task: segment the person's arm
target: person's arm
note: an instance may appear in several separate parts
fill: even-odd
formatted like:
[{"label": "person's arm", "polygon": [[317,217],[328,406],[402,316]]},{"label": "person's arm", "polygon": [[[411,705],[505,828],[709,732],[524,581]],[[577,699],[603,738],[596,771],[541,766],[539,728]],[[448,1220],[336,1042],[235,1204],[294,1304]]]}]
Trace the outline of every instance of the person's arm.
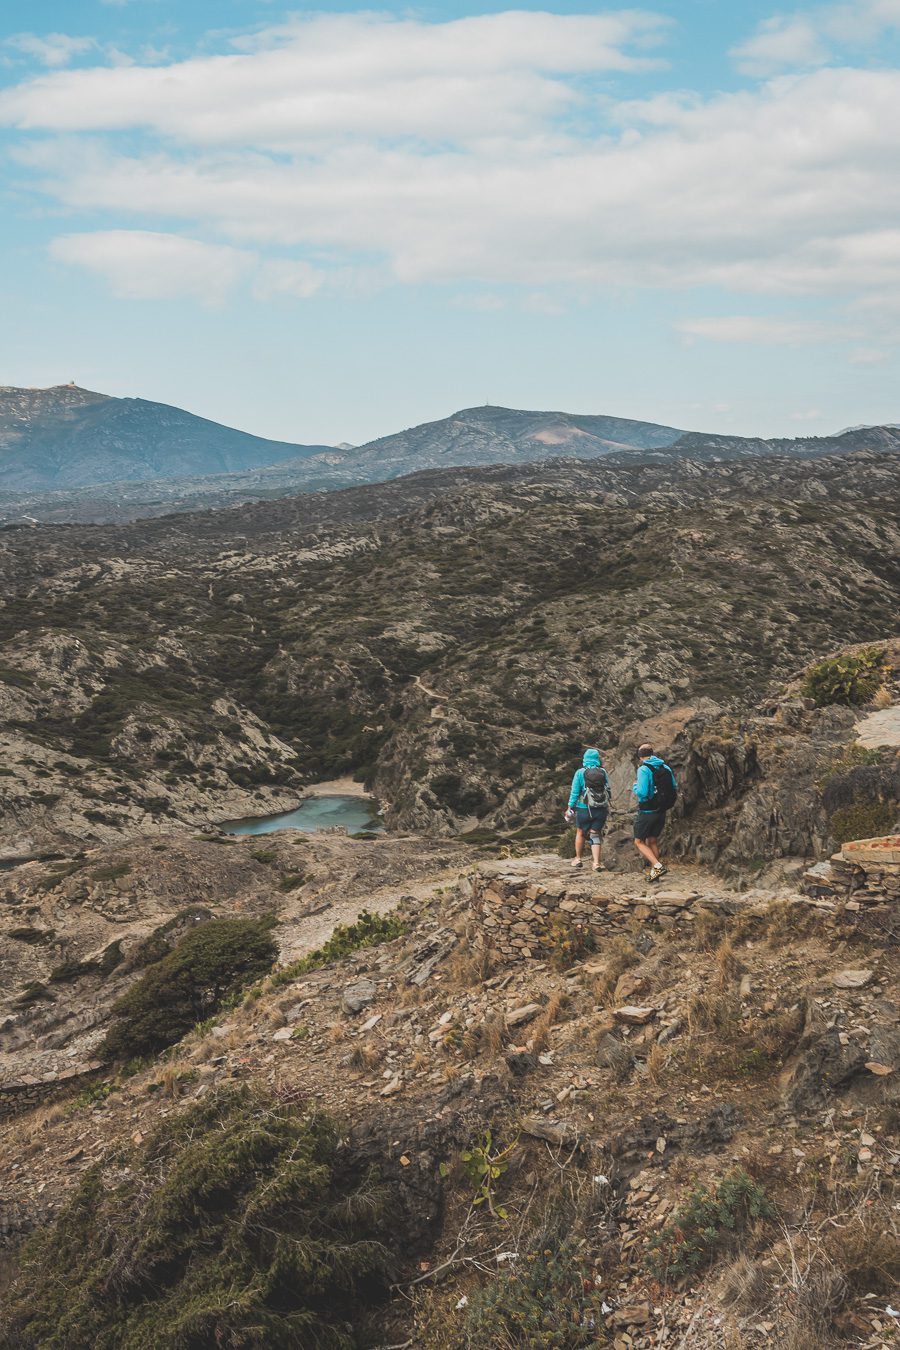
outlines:
[{"label": "person's arm", "polygon": [[570,810],[574,809],[583,790],[583,771],[579,768],[573,777],[567,809]]},{"label": "person's arm", "polygon": [[649,799],[653,794],[653,783],[652,772],[645,763],[640,763],[637,772],[636,781],[633,788],[633,792],[640,804]]}]

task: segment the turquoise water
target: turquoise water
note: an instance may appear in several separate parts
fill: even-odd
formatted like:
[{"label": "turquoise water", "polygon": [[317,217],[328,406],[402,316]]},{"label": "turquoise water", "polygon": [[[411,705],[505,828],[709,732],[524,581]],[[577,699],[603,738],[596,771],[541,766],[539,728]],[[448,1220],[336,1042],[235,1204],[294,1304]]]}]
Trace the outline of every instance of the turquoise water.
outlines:
[{"label": "turquoise water", "polygon": [[365,830],[382,832],[383,828],[374,801],[366,797],[343,795],[310,796],[294,810],[274,815],[223,822],[220,827],[225,832],[237,835],[260,835],[283,829],[297,829],[307,832],[314,832],[333,826],[343,826],[350,834]]}]

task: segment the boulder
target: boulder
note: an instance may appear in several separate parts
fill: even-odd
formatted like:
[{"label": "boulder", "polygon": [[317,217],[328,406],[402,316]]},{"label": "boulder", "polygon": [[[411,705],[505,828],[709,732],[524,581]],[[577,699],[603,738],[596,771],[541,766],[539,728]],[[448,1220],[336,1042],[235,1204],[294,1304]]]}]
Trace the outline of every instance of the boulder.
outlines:
[{"label": "boulder", "polygon": [[354,1014],[358,1013],[374,1001],[377,993],[377,987],[375,981],[367,978],[362,978],[345,987],[342,997],[343,1005],[349,1012]]}]

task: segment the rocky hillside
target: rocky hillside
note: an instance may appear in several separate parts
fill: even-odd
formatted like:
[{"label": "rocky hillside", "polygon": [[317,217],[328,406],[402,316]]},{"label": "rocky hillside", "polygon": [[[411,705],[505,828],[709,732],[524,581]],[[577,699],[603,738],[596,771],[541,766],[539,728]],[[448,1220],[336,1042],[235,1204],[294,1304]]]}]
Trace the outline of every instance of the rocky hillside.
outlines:
[{"label": "rocky hillside", "polygon": [[326,450],[324,446],[301,446],[267,440],[217,424],[165,404],[135,398],[114,398],[69,385],[42,389],[0,388],[0,488],[9,493],[28,493],[118,481],[137,482],[190,475],[208,475],[248,469]]},{"label": "rocky hillside", "polygon": [[[626,872],[573,878],[565,858],[522,850],[510,860],[475,863],[470,849],[411,837],[361,842],[286,833],[270,840],[168,837],[11,870],[0,891],[7,930],[0,1035],[0,1132],[7,1173],[0,1213],[2,1347],[222,1344],[489,1350],[508,1345],[627,1350],[803,1350],[894,1345],[900,1254],[895,1185],[900,1162],[897,919],[900,843],[806,875],[796,859],[752,891],[735,892],[702,868],[674,865],[662,889]],[[278,964],[255,974],[233,950],[235,934],[271,933]]]},{"label": "rocky hillside", "polygon": [[[385,804],[389,824],[449,835],[472,829],[543,828],[556,820],[564,781],[586,742],[617,753],[625,788],[633,725],[664,718],[659,734],[686,747],[698,724],[734,743],[746,711],[813,659],[852,642],[882,641],[895,631],[899,544],[896,456],[870,455],[804,464],[781,460],[626,469],[562,461],[531,467],[441,471],[372,487],[127,526],[6,531],[0,538],[0,695],[4,715],[0,828],[7,855],[56,846],[62,839],[111,840],[133,830],[252,813],[296,795],[299,783],[350,771],[365,778]],[[757,762],[735,743],[722,770],[728,785]],[[822,742],[850,734],[819,712]],[[775,850],[782,825],[765,835]]]},{"label": "rocky hillside", "polygon": [[176,476],[152,477],[147,482],[109,481],[89,488],[57,487],[51,492],[44,483],[35,491],[5,491],[0,477],[0,524],[27,521],[78,521],[98,523],[157,517],[175,512],[216,509],[253,501],[267,501],[301,491],[316,492],[348,485],[375,483],[449,466],[526,465],[553,458],[602,459],[610,466],[626,467],[639,463],[721,462],[778,455],[800,460],[868,452],[895,452],[900,446],[900,433],[895,427],[861,427],[828,437],[769,439],[683,432],[656,424],[611,417],[550,412],[530,412],[486,406],[466,410],[357,447],[306,448],[302,457],[277,457],[279,462],[253,461],[258,466],[204,476],[187,459],[167,471]]}]

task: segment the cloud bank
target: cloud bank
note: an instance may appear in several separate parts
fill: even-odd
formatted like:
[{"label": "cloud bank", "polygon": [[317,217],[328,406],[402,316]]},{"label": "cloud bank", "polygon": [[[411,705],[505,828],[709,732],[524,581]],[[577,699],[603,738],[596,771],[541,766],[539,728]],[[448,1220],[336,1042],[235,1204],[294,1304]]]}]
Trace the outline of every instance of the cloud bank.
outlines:
[{"label": "cloud bank", "polygon": [[[306,298],[328,284],[436,283],[537,288],[718,288],[739,294],[829,298],[864,309],[871,325],[893,324],[900,300],[900,178],[887,171],[900,153],[900,71],[824,64],[852,8],[872,32],[900,20],[900,0],[867,0],[771,20],[734,53],[747,71],[802,67],[733,93],[625,98],[621,83],[653,69],[665,48],[668,20],[640,9],[597,15],[506,12],[441,23],[359,14],[297,19],[232,42],[229,51],[175,63],[51,70],[0,93],[0,122],[20,133],[18,160],[64,208],[101,214],[106,229],[59,239],[53,255],[104,276],[119,295],[187,294],[216,303],[244,282],[258,295]],[[769,329],[770,341],[821,340],[815,327],[792,328]]]}]

